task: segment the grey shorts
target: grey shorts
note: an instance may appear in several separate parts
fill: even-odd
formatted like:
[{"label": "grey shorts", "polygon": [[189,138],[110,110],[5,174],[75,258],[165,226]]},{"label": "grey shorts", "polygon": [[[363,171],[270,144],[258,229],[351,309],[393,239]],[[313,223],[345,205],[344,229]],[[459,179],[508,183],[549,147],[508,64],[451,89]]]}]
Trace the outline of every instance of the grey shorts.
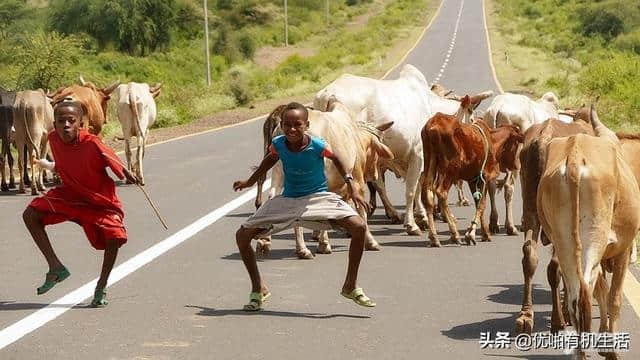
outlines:
[{"label": "grey shorts", "polygon": [[245,228],[251,228],[264,229],[261,235],[273,234],[296,226],[300,226],[314,230],[329,230],[334,228],[330,220],[334,220],[346,218],[352,216],[359,216],[359,214],[337,194],[330,192],[320,192],[301,197],[293,198],[289,198],[279,195],[267,201],[250,217],[241,226]]}]

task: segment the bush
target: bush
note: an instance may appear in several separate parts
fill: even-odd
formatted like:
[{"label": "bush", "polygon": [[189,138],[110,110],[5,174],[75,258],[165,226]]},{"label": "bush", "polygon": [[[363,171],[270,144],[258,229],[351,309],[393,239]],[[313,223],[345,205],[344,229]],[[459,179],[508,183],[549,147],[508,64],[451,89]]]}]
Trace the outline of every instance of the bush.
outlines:
[{"label": "bush", "polygon": [[633,32],[626,34],[621,35],[615,40],[614,45],[616,48],[625,51],[635,52],[633,53],[640,55],[640,28]]},{"label": "bush", "polygon": [[20,69],[18,82],[20,87],[25,88],[35,88],[50,89],[59,85],[69,77],[69,65],[78,63],[80,57],[83,51],[80,47],[80,42],[76,37],[72,36],[65,37],[55,32],[49,33],[37,32],[26,37],[19,48],[16,49],[15,62]]},{"label": "bush", "polygon": [[624,31],[624,23],[621,18],[605,9],[601,8],[599,9],[593,9],[583,10],[579,15],[581,32],[586,36],[598,35],[608,42],[619,34]]},{"label": "bush", "polygon": [[23,1],[17,0],[3,0],[0,3],[0,40],[6,39],[8,34],[7,35],[7,30],[12,24],[26,15],[26,9]]},{"label": "bush", "polygon": [[242,54],[245,59],[253,59],[257,46],[255,41],[250,35],[246,33],[242,33],[237,37],[238,48]]},{"label": "bush", "polygon": [[233,70],[230,74],[229,85],[229,89],[236,101],[238,105],[245,105],[249,103],[253,98],[253,96],[248,82],[244,73],[238,70]]},{"label": "bush", "polygon": [[235,45],[233,41],[230,37],[230,30],[226,24],[221,24],[218,28],[218,35],[214,43],[213,42],[212,50],[214,54],[222,56],[226,59],[227,63],[230,64],[235,62],[241,58],[241,53]]}]

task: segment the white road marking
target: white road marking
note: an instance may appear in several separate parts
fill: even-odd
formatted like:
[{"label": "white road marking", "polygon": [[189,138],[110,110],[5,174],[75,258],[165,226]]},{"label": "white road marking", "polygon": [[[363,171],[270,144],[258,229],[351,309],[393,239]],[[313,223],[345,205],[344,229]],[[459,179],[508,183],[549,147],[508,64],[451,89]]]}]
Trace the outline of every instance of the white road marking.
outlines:
[{"label": "white road marking", "polygon": [[[235,209],[255,198],[255,187],[247,192],[204,216],[162,241],[126,261],[115,268],[110,276],[108,286],[112,285],[155,259],[169,250],[182,243]],[[54,319],[86,299],[92,296],[97,282],[97,278],[71,292],[47,306],[16,322],[0,331],[0,350]],[[264,184],[264,190],[270,187],[271,179],[267,179]]]},{"label": "white road marking", "polygon": [[447,54],[443,64],[438,74],[432,83],[436,83],[440,80],[443,75],[447,65],[448,65],[449,59],[454,48],[458,29],[464,4],[464,0],[462,0],[458,15],[456,21],[453,34]]}]

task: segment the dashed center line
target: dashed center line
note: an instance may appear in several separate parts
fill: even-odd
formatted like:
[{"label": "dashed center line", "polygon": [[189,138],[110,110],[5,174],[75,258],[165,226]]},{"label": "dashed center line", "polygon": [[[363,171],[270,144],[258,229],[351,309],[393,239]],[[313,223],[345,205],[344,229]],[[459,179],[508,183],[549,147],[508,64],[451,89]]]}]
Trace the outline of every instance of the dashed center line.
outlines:
[{"label": "dashed center line", "polygon": [[464,0],[462,0],[456,21],[452,38],[444,61],[440,69],[438,74],[432,83],[438,83],[442,77],[450,59],[453,49],[454,49],[457,36],[457,33],[464,5]]}]

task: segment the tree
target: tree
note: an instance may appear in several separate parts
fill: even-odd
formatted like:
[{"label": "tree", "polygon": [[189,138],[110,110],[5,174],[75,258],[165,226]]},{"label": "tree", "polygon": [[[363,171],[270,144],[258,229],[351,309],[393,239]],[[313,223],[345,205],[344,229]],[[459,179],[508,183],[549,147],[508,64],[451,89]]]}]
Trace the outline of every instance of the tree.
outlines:
[{"label": "tree", "polygon": [[50,89],[58,85],[64,80],[68,79],[69,65],[78,63],[79,59],[82,54],[81,41],[74,36],[63,36],[56,32],[46,33],[38,30],[38,32],[28,35],[17,49],[14,59],[20,70],[18,83],[20,88],[37,88]]},{"label": "tree", "polygon": [[25,16],[26,12],[26,9],[23,1],[19,0],[2,0],[0,3],[0,39],[6,39],[8,35],[7,30],[14,22]]},{"label": "tree", "polygon": [[175,0],[55,0],[50,19],[51,28],[66,34],[84,32],[94,37],[102,48],[106,47],[109,43],[113,43],[119,50],[124,51],[132,55],[145,55],[168,45],[171,39],[171,31],[176,25],[176,15],[178,8]]}]

